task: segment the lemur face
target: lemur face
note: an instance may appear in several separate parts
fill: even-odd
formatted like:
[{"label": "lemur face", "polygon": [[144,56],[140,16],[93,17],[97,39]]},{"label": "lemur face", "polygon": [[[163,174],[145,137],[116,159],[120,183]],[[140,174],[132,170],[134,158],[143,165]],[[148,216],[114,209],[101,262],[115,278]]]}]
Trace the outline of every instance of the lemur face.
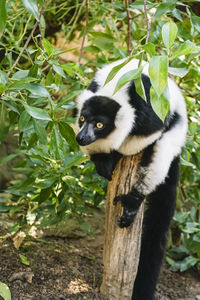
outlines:
[{"label": "lemur face", "polygon": [[115,126],[115,119],[120,106],[117,102],[113,100],[103,96],[94,96],[87,100],[84,104],[79,116],[79,126],[80,130],[76,138],[79,145],[84,146],[88,145],[94,142],[98,139],[105,138],[114,130]]}]

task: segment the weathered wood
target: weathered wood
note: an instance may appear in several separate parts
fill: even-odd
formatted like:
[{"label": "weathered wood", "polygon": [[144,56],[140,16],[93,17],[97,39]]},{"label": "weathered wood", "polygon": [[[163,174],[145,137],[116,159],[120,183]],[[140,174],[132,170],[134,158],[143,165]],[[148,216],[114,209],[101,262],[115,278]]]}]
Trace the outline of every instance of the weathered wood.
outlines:
[{"label": "weathered wood", "polygon": [[101,298],[107,300],[131,300],[133,286],[136,275],[139,260],[140,244],[143,215],[143,206],[142,204],[136,216],[133,224],[127,228],[121,228],[117,225],[117,221],[122,213],[122,208],[119,202],[116,207],[113,204],[113,200],[116,195],[125,194],[130,191],[136,179],[136,171],[142,154],[138,154],[140,155],[124,157],[118,164],[113,175],[113,180],[109,183],[107,192],[106,211],[105,238],[104,246],[103,263],[104,265],[103,280],[101,287]]}]

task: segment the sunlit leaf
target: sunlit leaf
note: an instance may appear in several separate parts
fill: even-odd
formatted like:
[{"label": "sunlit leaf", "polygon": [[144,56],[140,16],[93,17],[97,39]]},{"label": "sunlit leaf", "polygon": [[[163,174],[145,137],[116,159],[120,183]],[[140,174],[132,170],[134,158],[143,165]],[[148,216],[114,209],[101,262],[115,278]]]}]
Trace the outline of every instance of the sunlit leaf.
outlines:
[{"label": "sunlit leaf", "polygon": [[45,38],[43,40],[43,46],[48,56],[51,56],[53,54],[54,48],[49,41]]},{"label": "sunlit leaf", "polygon": [[194,52],[200,52],[200,47],[198,47],[192,42],[188,40],[184,42],[179,48],[175,50],[170,59],[172,59],[172,60],[183,55],[187,55]]},{"label": "sunlit leaf", "polygon": [[21,254],[19,254],[20,259],[22,263],[23,264],[29,266],[30,264],[30,262],[27,257]]},{"label": "sunlit leaf", "polygon": [[0,282],[0,296],[5,300],[11,300],[11,294],[10,290],[8,286],[2,282]]},{"label": "sunlit leaf", "polygon": [[176,24],[174,22],[170,21],[163,25],[162,30],[162,37],[165,47],[169,50],[172,46],[176,37],[178,29]]},{"label": "sunlit leaf", "polygon": [[121,68],[125,66],[125,65],[134,58],[131,57],[129,58],[122,63],[112,68],[112,69],[109,73],[104,84],[105,85],[109,82],[111,81]]},{"label": "sunlit leaf", "polygon": [[155,45],[153,43],[149,42],[149,43],[144,45],[143,47],[147,53],[151,56],[154,56],[156,54]]},{"label": "sunlit leaf", "polygon": [[135,87],[136,89],[136,91],[141,98],[146,101],[147,101],[144,87],[141,76],[137,78],[134,80]]},{"label": "sunlit leaf", "polygon": [[37,0],[23,0],[24,5],[29,12],[35,17],[35,19],[39,21],[39,12],[37,2]]},{"label": "sunlit leaf", "polygon": [[143,67],[139,67],[138,69],[135,69],[125,73],[123,76],[121,76],[116,85],[114,92],[114,94],[127,83],[134,79],[138,78],[141,74],[143,69]]},{"label": "sunlit leaf", "polygon": [[169,99],[168,90],[167,86],[165,89],[165,92],[158,96],[153,87],[153,85],[150,90],[150,95],[151,103],[152,107],[155,112],[164,123],[164,121],[169,111],[169,107],[170,107],[168,99]]},{"label": "sunlit leaf", "polygon": [[163,92],[167,84],[168,78],[168,57],[166,56],[155,56],[151,58],[149,65],[149,74],[152,86],[153,86],[154,90],[158,96],[159,97]]},{"label": "sunlit leaf", "polygon": [[46,111],[36,107],[29,106],[28,104],[24,103],[23,104],[28,114],[34,118],[42,120],[46,120],[51,121],[51,119]]},{"label": "sunlit leaf", "polygon": [[176,68],[170,67],[169,66],[168,71],[171,75],[178,76],[182,78],[189,72],[189,70],[185,68]]}]

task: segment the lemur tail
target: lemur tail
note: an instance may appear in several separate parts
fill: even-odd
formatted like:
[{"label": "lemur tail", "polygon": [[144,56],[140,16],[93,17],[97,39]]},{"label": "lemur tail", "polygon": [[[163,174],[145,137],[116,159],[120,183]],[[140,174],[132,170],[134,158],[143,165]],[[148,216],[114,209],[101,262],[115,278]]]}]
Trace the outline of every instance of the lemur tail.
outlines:
[{"label": "lemur tail", "polygon": [[176,198],[176,188],[178,180],[178,172],[179,158],[175,158],[170,167],[165,183],[158,186],[156,190],[148,196],[147,203],[147,207],[144,219],[144,223],[139,266],[136,280],[134,286],[132,300],[153,300],[157,281],[164,254],[167,238],[167,233],[169,229],[170,223],[174,213]]}]

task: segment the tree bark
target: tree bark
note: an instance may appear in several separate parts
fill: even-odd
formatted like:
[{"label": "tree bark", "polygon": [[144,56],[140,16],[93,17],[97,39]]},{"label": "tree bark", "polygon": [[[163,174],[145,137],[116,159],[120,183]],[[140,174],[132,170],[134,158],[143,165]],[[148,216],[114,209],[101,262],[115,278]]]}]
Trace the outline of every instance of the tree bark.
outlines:
[{"label": "tree bark", "polygon": [[101,286],[101,298],[107,300],[130,300],[132,295],[133,286],[137,272],[140,250],[140,244],[142,228],[143,214],[143,203],[141,206],[136,216],[133,224],[127,228],[120,228],[117,223],[118,220],[123,210],[119,202],[115,207],[113,204],[114,197],[121,194],[127,194],[131,189],[136,179],[136,171],[141,158],[141,153],[135,156],[128,156],[121,159],[116,168],[113,175],[113,180],[108,185],[106,207],[106,214],[105,235],[103,259],[104,268],[102,285]]}]

